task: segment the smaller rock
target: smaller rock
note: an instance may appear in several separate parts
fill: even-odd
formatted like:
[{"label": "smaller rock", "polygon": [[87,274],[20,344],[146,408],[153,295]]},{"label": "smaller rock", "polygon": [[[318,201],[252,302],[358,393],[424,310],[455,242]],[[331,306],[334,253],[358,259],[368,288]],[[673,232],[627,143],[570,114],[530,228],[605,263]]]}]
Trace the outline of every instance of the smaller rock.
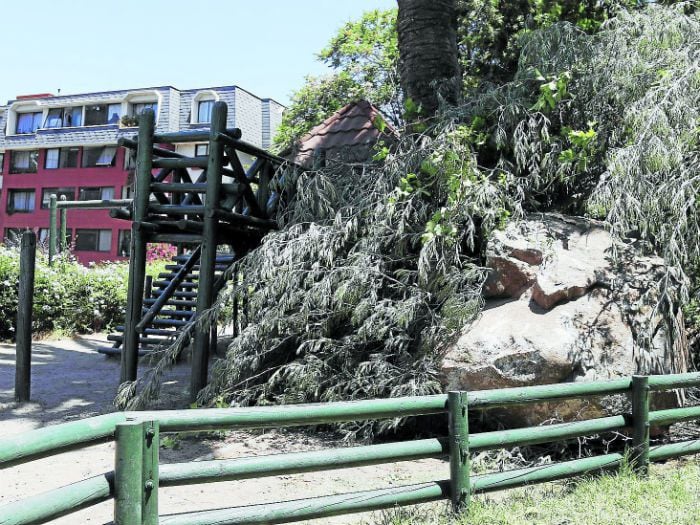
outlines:
[{"label": "smaller rock", "polygon": [[500,256],[489,256],[487,259],[487,266],[490,270],[485,283],[483,292],[485,297],[491,298],[508,297],[519,297],[522,292],[531,286],[535,281],[535,272],[531,266],[519,260],[512,258]]}]

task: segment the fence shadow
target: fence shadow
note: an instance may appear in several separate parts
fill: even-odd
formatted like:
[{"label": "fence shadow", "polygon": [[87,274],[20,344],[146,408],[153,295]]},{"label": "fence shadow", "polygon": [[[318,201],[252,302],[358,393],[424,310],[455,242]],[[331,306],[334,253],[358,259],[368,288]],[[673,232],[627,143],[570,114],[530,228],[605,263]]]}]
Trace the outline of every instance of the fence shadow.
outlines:
[{"label": "fence shadow", "polygon": [[[32,354],[31,402],[19,406],[14,402],[15,344],[0,344],[0,424],[0,435],[6,435],[44,426],[97,415],[114,411],[113,401],[118,388],[120,368],[119,360],[105,357],[97,353],[95,349],[109,345],[102,334],[50,341],[33,342]],[[188,364],[179,364],[170,371],[166,387],[171,397],[176,400],[188,384],[189,368]]]}]

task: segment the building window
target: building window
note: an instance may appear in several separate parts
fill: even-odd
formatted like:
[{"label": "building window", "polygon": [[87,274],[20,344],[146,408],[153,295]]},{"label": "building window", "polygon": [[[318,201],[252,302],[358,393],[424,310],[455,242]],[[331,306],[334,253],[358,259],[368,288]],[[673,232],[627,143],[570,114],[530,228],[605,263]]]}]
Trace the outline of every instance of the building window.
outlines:
[{"label": "building window", "polygon": [[87,126],[113,124],[118,124],[121,116],[121,103],[116,104],[100,104],[85,106],[85,125]]},{"label": "building window", "polygon": [[81,126],[82,120],[82,105],[77,107],[61,108],[55,108],[49,109],[47,118],[44,124],[44,128],[76,127]]},{"label": "building window", "polygon": [[30,113],[19,113],[17,116],[17,121],[16,134],[30,134],[35,133],[37,129],[41,127],[42,112],[34,112]]},{"label": "building window", "polygon": [[10,159],[10,173],[37,173],[38,157],[38,150],[25,150],[23,151],[12,151]]},{"label": "building window", "polygon": [[60,162],[60,149],[57,148],[53,149],[46,149],[45,165],[45,169],[58,169]]},{"label": "building window", "polygon": [[120,230],[119,233],[118,255],[124,257],[130,257],[130,252],[131,230]]},{"label": "building window", "polygon": [[19,213],[30,213],[34,211],[35,207],[35,190],[12,190],[12,189],[8,191],[7,212],[8,214]]},{"label": "building window", "polygon": [[87,147],[83,149],[82,163],[82,167],[104,167],[115,166],[117,148],[114,146],[103,146],[101,147]]},{"label": "building window", "polygon": [[64,127],[78,127],[82,126],[82,122],[83,106],[67,108],[66,107],[64,115]]},{"label": "building window", "polygon": [[121,194],[121,198],[124,199],[132,199],[134,194],[134,189],[132,185],[125,185],[123,186],[122,187]]},{"label": "building window", "polygon": [[195,145],[195,156],[198,157],[204,157],[208,155],[209,145],[207,144],[199,144]]},{"label": "building window", "polygon": [[137,116],[141,114],[145,109],[151,109],[157,116],[158,108],[158,102],[144,102],[142,103],[134,103],[132,106],[132,115]]},{"label": "building window", "polygon": [[76,229],[75,250],[78,251],[92,251],[109,252],[111,248],[112,234],[112,230],[82,229]]},{"label": "building window", "polygon": [[74,168],[78,166],[78,160],[79,148],[75,147],[69,148],[55,148],[46,150],[45,169]]},{"label": "building window", "polygon": [[61,196],[65,196],[67,201],[73,201],[75,198],[75,188],[66,187],[68,188],[44,188],[42,191],[42,199],[41,208],[45,209],[49,208],[50,202],[50,197],[53,193],[57,196],[57,200],[61,200]]},{"label": "building window", "polygon": [[84,187],[79,189],[79,195],[78,199],[81,201],[98,200],[112,200],[114,197],[114,187]]},{"label": "building window", "polygon": [[53,108],[48,111],[47,119],[44,124],[44,128],[50,129],[51,128],[58,128],[63,127],[63,118],[64,108]]},{"label": "building window", "polygon": [[214,100],[202,100],[198,102],[197,123],[211,123],[211,114],[214,103]]},{"label": "building window", "polygon": [[4,153],[0,153],[0,174],[2,174],[4,169]]},{"label": "building window", "polygon": [[5,228],[4,233],[4,242],[9,243],[16,244],[20,242],[21,236],[24,230],[20,228]]},{"label": "building window", "polygon": [[60,168],[78,168],[79,151],[79,147],[71,147],[69,148],[61,148],[60,153]]},{"label": "building window", "polygon": [[[50,230],[47,228],[40,228],[39,231],[38,240],[40,243],[45,245],[48,244]],[[72,229],[68,228],[66,230],[65,246],[70,246],[72,237]]]},{"label": "building window", "polygon": [[125,149],[124,160],[124,170],[135,170],[136,166],[136,152],[130,149]]}]

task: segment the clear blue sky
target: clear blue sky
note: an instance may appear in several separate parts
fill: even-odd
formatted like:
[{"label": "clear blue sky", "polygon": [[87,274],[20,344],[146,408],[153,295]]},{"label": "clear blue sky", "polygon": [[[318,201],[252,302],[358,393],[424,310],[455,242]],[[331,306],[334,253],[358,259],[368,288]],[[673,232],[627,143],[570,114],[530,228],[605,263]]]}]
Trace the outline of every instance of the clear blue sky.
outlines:
[{"label": "clear blue sky", "polygon": [[327,69],[315,60],[315,55],[344,22],[357,18],[366,10],[395,7],[395,0],[73,0],[13,0],[2,3],[0,34],[3,42],[0,52],[0,105],[19,95],[45,92],[67,94],[166,85],[172,85],[181,89],[234,84],[263,97],[270,97],[288,104],[290,92],[302,85],[305,74],[321,74]]}]

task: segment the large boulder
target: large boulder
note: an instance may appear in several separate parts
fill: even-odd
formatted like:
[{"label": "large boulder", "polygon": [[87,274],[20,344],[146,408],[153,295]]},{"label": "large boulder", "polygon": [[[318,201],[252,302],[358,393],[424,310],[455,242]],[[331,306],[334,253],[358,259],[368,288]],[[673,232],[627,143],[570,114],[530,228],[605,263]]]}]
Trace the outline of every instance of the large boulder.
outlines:
[{"label": "large boulder", "polygon": [[[480,318],[466,329],[454,345],[448,349],[440,365],[445,390],[479,390],[578,381],[605,380],[637,374],[653,374],[685,372],[689,364],[681,313],[672,299],[678,283],[665,281],[662,300],[661,278],[669,272],[660,257],[641,255],[632,242],[616,241],[598,221],[547,214],[516,223],[495,234],[487,249],[487,262],[490,272],[484,287],[485,307]],[[598,417],[621,410],[626,402],[619,395],[605,398],[540,404],[493,414],[507,425],[538,424],[545,420]],[[676,405],[677,396],[673,393],[656,399],[656,406]]]}]

